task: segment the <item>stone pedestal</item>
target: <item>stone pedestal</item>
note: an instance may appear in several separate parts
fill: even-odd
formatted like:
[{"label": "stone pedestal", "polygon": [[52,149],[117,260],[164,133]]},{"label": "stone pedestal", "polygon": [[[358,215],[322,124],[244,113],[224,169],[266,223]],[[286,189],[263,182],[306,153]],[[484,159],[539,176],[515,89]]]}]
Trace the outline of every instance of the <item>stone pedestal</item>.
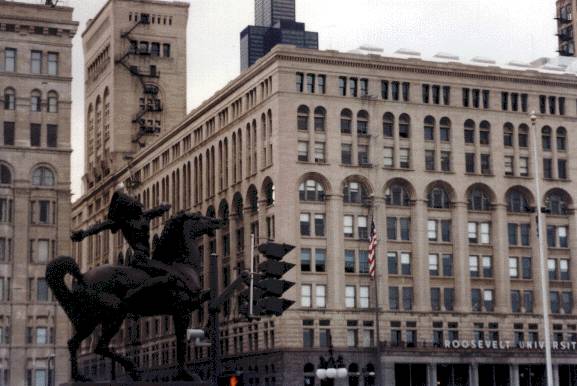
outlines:
[{"label": "stone pedestal", "polygon": [[147,381],[132,382],[130,381],[123,382],[109,381],[101,381],[97,382],[80,382],[64,383],[59,386],[210,386],[210,382],[200,382],[178,381],[168,381],[164,382],[158,381],[159,382]]}]

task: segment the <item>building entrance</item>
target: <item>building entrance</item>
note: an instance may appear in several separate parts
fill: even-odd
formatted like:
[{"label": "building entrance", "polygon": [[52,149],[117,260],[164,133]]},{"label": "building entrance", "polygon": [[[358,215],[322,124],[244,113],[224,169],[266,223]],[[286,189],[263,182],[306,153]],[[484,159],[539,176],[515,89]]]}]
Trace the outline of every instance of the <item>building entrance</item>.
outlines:
[{"label": "building entrance", "polygon": [[488,386],[510,386],[510,370],[508,365],[498,364],[482,364],[478,366],[479,385]]},{"label": "building entrance", "polygon": [[396,363],[395,366],[395,386],[427,386],[427,364],[412,364]]},{"label": "building entrance", "polygon": [[577,386],[577,365],[559,365],[559,386]]},{"label": "building entrance", "polygon": [[546,386],[545,365],[519,365],[519,386]]},{"label": "building entrance", "polygon": [[469,375],[469,364],[438,364],[437,367],[437,386],[470,386]]}]

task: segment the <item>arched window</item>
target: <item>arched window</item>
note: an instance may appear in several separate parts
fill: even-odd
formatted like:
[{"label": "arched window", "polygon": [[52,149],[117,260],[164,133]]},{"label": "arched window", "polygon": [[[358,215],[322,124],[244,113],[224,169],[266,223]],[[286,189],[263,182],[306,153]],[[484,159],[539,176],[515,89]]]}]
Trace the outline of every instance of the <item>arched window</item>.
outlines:
[{"label": "arched window", "polygon": [[503,129],[503,140],[504,146],[508,147],[512,147],[513,145],[513,141],[514,129],[513,125],[509,122],[508,122],[504,124]]},{"label": "arched window", "polygon": [[314,115],[314,125],[315,131],[325,131],[326,117],[326,111],[324,107],[319,106],[315,108]]},{"label": "arched window", "polygon": [[344,185],[343,190],[343,201],[346,203],[363,203],[368,197],[368,193],[366,187],[362,183],[355,181],[349,181]]},{"label": "arched window", "polygon": [[31,92],[30,107],[30,111],[35,112],[40,112],[41,110],[41,92],[38,90],[34,90]]},{"label": "arched window", "polygon": [[466,144],[474,144],[475,142],[475,130],[476,126],[474,121],[470,119],[467,119],[464,124],[464,140]]},{"label": "arched window", "polygon": [[410,136],[410,116],[404,113],[399,116],[399,137],[402,138],[409,138]]},{"label": "arched window", "polygon": [[15,103],[16,97],[15,90],[12,88],[6,88],[4,91],[4,109],[9,110],[15,110]]},{"label": "arched window", "polygon": [[528,213],[532,211],[532,209],[529,205],[529,201],[524,193],[517,189],[511,189],[507,194],[506,200],[507,202],[507,208],[509,212],[520,213]]},{"label": "arched window", "polygon": [[385,201],[387,205],[404,206],[409,206],[411,197],[408,191],[404,185],[400,183],[395,182],[395,183],[390,184],[385,193]]},{"label": "arched window", "polygon": [[54,173],[50,169],[46,167],[38,167],[33,171],[32,178],[32,184],[35,186],[53,186],[55,183]]},{"label": "arched window", "polygon": [[435,118],[431,116],[426,116],[424,120],[424,139],[427,140],[431,141],[435,139],[434,137],[435,123]]},{"label": "arched window", "polygon": [[0,164],[0,184],[11,184],[12,182],[12,175],[9,168],[4,164]]},{"label": "arched window", "polygon": [[340,122],[341,133],[347,134],[351,134],[352,124],[352,114],[351,110],[347,109],[344,109],[341,111]]},{"label": "arched window", "polygon": [[233,210],[233,214],[237,216],[238,218],[242,218],[243,216],[243,200],[242,196],[238,191],[233,197],[233,203],[232,201]]},{"label": "arched window", "polygon": [[487,211],[491,210],[491,197],[489,193],[484,189],[480,187],[476,187],[471,189],[469,194],[468,201],[468,209],[476,211]]},{"label": "arched window", "polygon": [[557,150],[560,151],[565,151],[566,149],[566,129],[563,127],[559,127],[556,131],[556,138]]},{"label": "arched window", "polygon": [[450,208],[450,197],[448,192],[443,187],[437,186],[431,189],[428,193],[427,197],[428,201],[428,207],[436,209],[446,209]]},{"label": "arched window", "polygon": [[543,150],[551,150],[551,137],[552,131],[550,127],[545,125],[542,129],[542,146]]},{"label": "arched window", "polygon": [[357,114],[357,134],[360,135],[368,135],[368,128],[369,116],[368,112],[364,110],[360,110]]},{"label": "arched window", "polygon": [[320,183],[313,179],[308,179],[300,184],[299,189],[299,197],[300,201],[324,201],[325,197],[325,191],[323,187]]},{"label": "arched window", "polygon": [[529,140],[528,135],[529,129],[527,125],[522,123],[519,127],[518,134],[518,143],[519,147],[523,148],[527,148],[528,146]]},{"label": "arched window", "polygon": [[302,105],[298,107],[297,116],[297,120],[298,130],[308,130],[309,114],[309,109],[306,105]]},{"label": "arched window", "polygon": [[48,93],[47,100],[47,111],[50,113],[57,113],[58,111],[58,95],[55,91],[51,91]]},{"label": "arched window", "polygon": [[545,206],[550,214],[557,215],[567,215],[570,199],[567,193],[559,189],[555,189],[549,192],[548,192],[545,198]]},{"label": "arched window", "polygon": [[445,117],[444,117],[440,119],[439,130],[440,141],[445,142],[450,142],[450,138],[451,122],[449,118]]},{"label": "arched window", "polygon": [[258,196],[256,188],[252,185],[248,188],[247,195],[247,199],[248,199],[251,211],[254,212],[258,211]]},{"label": "arched window", "polygon": [[395,119],[393,114],[389,112],[386,112],[383,116],[383,136],[388,138],[392,138],[394,135],[394,119]]},{"label": "arched window", "polygon": [[479,143],[482,145],[489,145],[490,143],[490,133],[491,127],[489,122],[485,120],[484,120],[480,122],[479,131]]}]

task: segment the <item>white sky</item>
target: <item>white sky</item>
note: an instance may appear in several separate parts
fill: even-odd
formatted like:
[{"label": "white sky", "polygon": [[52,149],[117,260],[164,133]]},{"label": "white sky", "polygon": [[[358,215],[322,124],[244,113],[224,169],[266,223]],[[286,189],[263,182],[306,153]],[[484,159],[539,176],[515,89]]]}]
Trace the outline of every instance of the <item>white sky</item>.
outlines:
[{"label": "white sky", "polygon": [[[419,51],[426,57],[441,52],[453,53],[466,60],[476,56],[490,57],[502,63],[512,60],[530,61],[538,57],[556,55],[555,20],[555,0],[296,0],[297,21],[305,22],[308,30],[319,32],[320,49],[350,50],[364,44],[382,47],[388,54],[402,47]],[[245,27],[254,22],[254,0],[184,0],[190,3],[188,37],[188,110],[192,109],[239,74],[239,33]],[[80,22],[79,32],[73,40],[72,131],[72,190],[75,200],[80,193],[83,170],[84,95],[83,62],[81,35],[89,18],[93,17],[107,0],[65,0],[65,4],[75,8],[74,19]],[[27,0],[36,3],[41,0]]]}]

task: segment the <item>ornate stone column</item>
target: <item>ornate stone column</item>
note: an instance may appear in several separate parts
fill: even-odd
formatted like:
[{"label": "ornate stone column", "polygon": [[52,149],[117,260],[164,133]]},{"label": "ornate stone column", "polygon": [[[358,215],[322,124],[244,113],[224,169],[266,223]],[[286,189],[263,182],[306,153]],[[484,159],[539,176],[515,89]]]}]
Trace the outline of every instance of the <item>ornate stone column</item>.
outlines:
[{"label": "ornate stone column", "polygon": [[412,229],[413,239],[412,262],[413,268],[414,298],[414,307],[415,311],[426,311],[430,309],[430,282],[428,264],[428,243],[427,230],[426,226],[428,217],[427,210],[427,204],[426,200],[417,199],[414,203],[412,210]]},{"label": "ornate stone column", "polygon": [[344,253],[343,230],[343,207],[341,194],[331,194],[325,196],[326,204],[326,224],[327,258],[328,262],[327,267],[327,307],[340,309],[344,308]]},{"label": "ornate stone column", "polygon": [[469,251],[467,230],[468,226],[467,204],[464,202],[455,202],[454,205],[452,220],[453,252],[455,299],[455,310],[458,312],[467,312],[470,308],[471,301],[470,292],[470,281],[468,265],[468,259]]},{"label": "ornate stone column", "polygon": [[[495,311],[498,313],[507,313],[510,309],[510,290],[511,286],[509,274],[509,247],[508,232],[507,209],[505,204],[500,203],[495,205],[493,216],[492,233],[492,238],[494,247],[493,254],[493,268],[495,288]],[[519,263],[519,271],[521,267]]]}]

